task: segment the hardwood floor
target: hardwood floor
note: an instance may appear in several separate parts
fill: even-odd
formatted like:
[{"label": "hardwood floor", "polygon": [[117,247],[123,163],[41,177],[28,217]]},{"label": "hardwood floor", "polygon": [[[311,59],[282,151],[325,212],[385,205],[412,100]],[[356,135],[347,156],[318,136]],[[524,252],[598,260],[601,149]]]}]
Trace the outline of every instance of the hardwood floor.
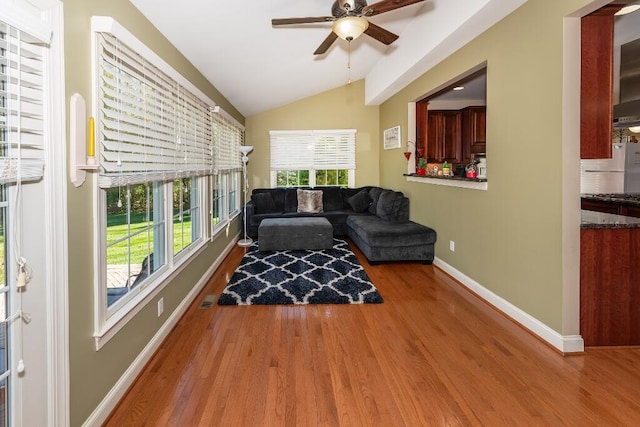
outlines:
[{"label": "hardwood floor", "polygon": [[358,257],[385,300],[380,305],[266,306],[197,308],[205,294],[220,294],[245,250],[236,246],[107,421],[107,426],[271,426],[351,426],[532,425],[619,426],[640,424],[640,349],[589,349],[582,355],[563,357],[464,289],[461,285],[435,267],[412,263],[398,263],[369,266],[356,249]]}]

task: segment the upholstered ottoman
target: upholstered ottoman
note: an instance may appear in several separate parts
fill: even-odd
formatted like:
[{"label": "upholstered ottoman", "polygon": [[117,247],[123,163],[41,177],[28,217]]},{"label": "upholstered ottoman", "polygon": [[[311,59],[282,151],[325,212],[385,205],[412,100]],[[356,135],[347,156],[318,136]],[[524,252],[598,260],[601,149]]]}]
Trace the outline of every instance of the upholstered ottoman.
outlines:
[{"label": "upholstered ottoman", "polygon": [[333,246],[333,228],[329,221],[323,217],[298,217],[296,218],[267,218],[262,221],[258,229],[258,247],[260,251],[289,250],[311,250],[328,249]]}]

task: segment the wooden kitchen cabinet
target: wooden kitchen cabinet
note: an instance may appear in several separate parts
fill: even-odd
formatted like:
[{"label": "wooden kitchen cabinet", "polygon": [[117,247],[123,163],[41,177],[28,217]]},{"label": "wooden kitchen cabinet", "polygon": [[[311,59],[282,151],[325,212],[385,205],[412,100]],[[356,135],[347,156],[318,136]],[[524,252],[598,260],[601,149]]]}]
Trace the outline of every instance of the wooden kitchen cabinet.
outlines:
[{"label": "wooden kitchen cabinet", "polygon": [[622,215],[633,217],[640,218],[640,207],[636,206],[630,206],[626,205],[628,206],[623,206],[621,207]]},{"label": "wooden kitchen cabinet", "polygon": [[427,119],[428,103],[425,101],[420,101],[416,103],[416,149],[423,149],[426,153],[427,135]]},{"label": "wooden kitchen cabinet", "polygon": [[620,211],[621,206],[618,204],[616,204],[594,200],[584,199],[584,197],[581,201],[581,209],[599,212],[614,214],[621,214]]},{"label": "wooden kitchen cabinet", "polygon": [[580,333],[586,346],[606,346],[639,345],[640,341],[640,271],[637,260],[640,255],[640,229],[636,228],[623,229],[595,228],[596,229],[581,229],[580,250]]},{"label": "wooden kitchen cabinet", "polygon": [[613,112],[613,55],[614,15],[623,5],[613,4],[604,7],[586,16],[581,19],[581,75],[580,138],[580,154],[582,159],[612,158]]},{"label": "wooden kitchen cabinet", "polygon": [[632,217],[640,218],[640,207],[632,204],[616,203],[596,200],[585,198],[581,198],[581,209],[586,210],[608,213]]},{"label": "wooden kitchen cabinet", "polygon": [[437,162],[462,163],[462,146],[461,111],[436,110],[427,112],[427,127],[426,156],[428,162]]},{"label": "wooden kitchen cabinet", "polygon": [[486,106],[471,106],[461,110],[462,147],[462,163],[467,164],[471,162],[472,158],[472,154],[482,154],[486,153]]}]

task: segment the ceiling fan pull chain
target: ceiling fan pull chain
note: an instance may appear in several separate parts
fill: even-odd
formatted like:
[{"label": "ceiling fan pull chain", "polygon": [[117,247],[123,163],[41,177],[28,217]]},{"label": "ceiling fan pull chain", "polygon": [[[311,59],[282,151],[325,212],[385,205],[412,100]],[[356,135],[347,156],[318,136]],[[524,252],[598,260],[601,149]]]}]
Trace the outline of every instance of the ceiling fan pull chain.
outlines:
[{"label": "ceiling fan pull chain", "polygon": [[351,40],[348,40],[348,62],[347,66],[348,74],[348,84],[351,84],[350,74],[351,72],[350,53],[351,55]]}]

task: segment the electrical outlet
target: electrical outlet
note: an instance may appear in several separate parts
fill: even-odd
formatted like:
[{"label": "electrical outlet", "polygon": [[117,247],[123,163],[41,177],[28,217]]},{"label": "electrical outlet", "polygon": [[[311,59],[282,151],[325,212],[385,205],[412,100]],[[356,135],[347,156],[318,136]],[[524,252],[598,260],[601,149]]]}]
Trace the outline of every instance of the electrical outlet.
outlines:
[{"label": "electrical outlet", "polygon": [[455,250],[455,242],[452,240],[450,240],[450,246],[449,244],[450,251],[454,252]]},{"label": "electrical outlet", "polygon": [[162,314],[164,310],[164,301],[163,297],[158,300],[157,310],[158,312],[158,316],[159,318]]}]

